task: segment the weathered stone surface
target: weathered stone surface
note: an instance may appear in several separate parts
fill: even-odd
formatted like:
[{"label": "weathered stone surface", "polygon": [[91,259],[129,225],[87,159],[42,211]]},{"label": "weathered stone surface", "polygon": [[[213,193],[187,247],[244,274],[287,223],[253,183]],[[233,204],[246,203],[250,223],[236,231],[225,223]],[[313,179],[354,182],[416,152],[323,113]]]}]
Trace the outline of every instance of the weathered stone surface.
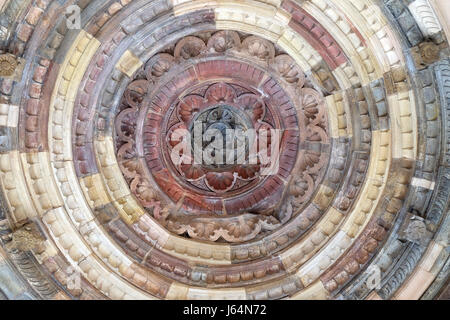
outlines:
[{"label": "weathered stone surface", "polygon": [[[450,93],[449,26],[445,3],[434,0],[239,0],[221,1],[197,0],[118,0],[104,1],[10,0],[0,3],[0,299],[357,299],[448,299],[448,259],[450,151]],[[255,143],[266,139],[260,132],[252,138],[257,151],[244,148],[244,159],[256,154],[257,163],[223,163],[215,143],[227,141],[235,153],[245,141],[225,134],[227,129],[267,129],[271,132],[268,146],[279,146],[279,155],[273,159],[275,169],[266,176],[269,165],[263,162],[263,147]],[[177,163],[172,151],[188,159],[189,153],[183,147],[197,135],[208,139],[199,149],[214,158],[212,162]],[[68,7],[75,4],[80,8],[80,26],[67,24]],[[217,141],[209,138],[209,129],[218,129]],[[186,130],[182,140],[178,129]],[[195,122],[202,124],[196,132]]]}]

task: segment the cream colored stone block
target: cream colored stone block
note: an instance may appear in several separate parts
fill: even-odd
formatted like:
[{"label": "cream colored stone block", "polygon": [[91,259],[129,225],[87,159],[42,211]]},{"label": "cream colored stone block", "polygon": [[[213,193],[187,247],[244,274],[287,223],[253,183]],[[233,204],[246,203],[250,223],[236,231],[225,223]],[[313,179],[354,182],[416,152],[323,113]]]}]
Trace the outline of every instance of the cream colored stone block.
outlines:
[{"label": "cream colored stone block", "polygon": [[83,192],[89,204],[92,209],[105,205],[111,202],[111,200],[108,195],[100,174],[95,174],[93,175],[84,177],[80,179],[80,183],[82,187]]},{"label": "cream colored stone block", "polygon": [[189,240],[183,238],[170,235],[163,247],[163,250],[173,255],[183,259],[189,258],[188,259],[199,263],[214,264],[224,264],[226,265],[231,264],[231,249],[229,245],[217,244],[212,244]]},{"label": "cream colored stone block", "polygon": [[44,249],[43,251],[39,253],[35,253],[34,255],[36,258],[38,262],[38,263],[43,264],[45,260],[54,257],[58,254],[58,251],[53,242],[49,240],[45,240],[47,241],[44,241]]},{"label": "cream colored stone block", "polygon": [[93,56],[100,45],[99,41],[83,30],[81,30],[68,52],[67,57],[61,65],[60,71],[56,80],[55,85],[50,104],[49,121],[49,145],[52,156],[52,160],[72,160],[72,140],[71,131],[74,102],[82,79],[87,68]]},{"label": "cream colored stone block", "polygon": [[91,250],[85,243],[79,233],[74,230],[65,210],[61,208],[48,211],[43,217],[43,221],[47,227],[56,243],[57,247],[64,255],[74,269],[80,271],[87,280],[107,296],[117,299],[123,299],[126,294],[136,299],[152,298],[148,295],[146,295],[109,270],[93,255]]},{"label": "cream colored stone block", "polygon": [[316,281],[316,282],[305,289],[296,294],[291,297],[291,299],[296,300],[327,300],[329,296],[328,292],[327,291],[324,287],[321,281]]},{"label": "cream colored stone block", "polygon": [[321,0],[311,0],[311,2],[305,2],[302,6],[305,10],[317,19],[318,21],[333,37],[353,63],[360,78],[362,83],[366,84],[373,80],[378,78],[382,75],[381,68],[378,64],[378,61],[373,57],[372,52],[367,49],[357,34],[353,30],[343,13],[333,7],[329,2]]},{"label": "cream colored stone block", "polygon": [[64,170],[63,172],[65,175],[61,182],[61,189],[63,194],[65,206],[67,210],[73,221],[76,225],[84,223],[93,219],[93,215],[92,211],[91,211],[82,191],[77,177],[72,162],[66,161],[63,165]]},{"label": "cream colored stone block", "polygon": [[172,284],[169,289],[167,294],[166,297],[167,300],[184,300],[188,299],[188,293],[189,289],[187,286],[177,283],[172,283]]},{"label": "cream colored stone block", "polygon": [[280,6],[282,2],[282,0],[258,0],[261,2],[266,3],[272,5],[276,7],[280,7]]},{"label": "cream colored stone block", "polygon": [[116,200],[124,197],[130,195],[130,191],[126,182],[122,174],[116,159],[113,140],[112,141],[112,137],[103,137],[102,140],[95,140],[94,142],[95,152],[98,164],[103,178],[107,187],[107,190],[112,200]]},{"label": "cream colored stone block", "polygon": [[391,118],[392,142],[392,156],[397,159],[404,158],[415,160],[416,159],[417,145],[417,125],[414,100],[414,93],[412,91],[408,91],[388,96],[389,112]]},{"label": "cream colored stone block", "polygon": [[350,63],[355,69],[356,73],[357,73],[361,83],[364,86],[370,83],[371,79],[365,69],[364,63],[363,62],[359,55],[355,54],[355,55],[350,56]]},{"label": "cream colored stone block", "polygon": [[16,127],[18,126],[19,114],[19,107],[15,105],[5,104],[0,104],[0,126],[11,127]]},{"label": "cream colored stone block", "polygon": [[323,210],[325,210],[329,205],[332,200],[332,196],[334,191],[329,187],[323,184],[321,184],[318,188],[318,190],[315,196],[312,200],[313,203],[318,207]]},{"label": "cream colored stone block", "polygon": [[433,281],[435,277],[433,274],[419,267],[413,273],[408,279],[401,287],[396,293],[392,299],[399,300],[418,300],[423,294],[429,286]]},{"label": "cream colored stone block", "polygon": [[301,68],[304,72],[308,72],[314,67],[318,65],[322,62],[322,58],[317,51],[316,51],[310,46],[308,42],[290,27],[286,27],[283,32],[281,36],[278,40],[277,44],[285,50],[296,62]]},{"label": "cream colored stone block", "polygon": [[169,3],[172,3],[174,15],[179,16],[194,12],[201,10],[209,9],[217,7],[218,3],[218,1],[214,0],[210,1],[198,0],[191,1],[193,0],[168,0]]},{"label": "cream colored stone block", "polygon": [[63,200],[57,188],[56,183],[53,178],[52,171],[50,167],[50,158],[48,152],[41,152],[37,153],[21,153],[21,159],[25,177],[30,194],[39,215],[41,215],[48,210],[63,206]]},{"label": "cream colored stone block", "polygon": [[[390,68],[397,67],[404,64],[403,55],[401,50],[401,46],[399,40],[394,36],[394,32],[387,26],[385,26],[376,33],[376,35],[379,40],[387,58]],[[384,69],[388,72],[389,70]]]},{"label": "cream colored stone block", "polygon": [[95,253],[102,261],[118,273],[119,267],[122,266],[130,267],[133,262],[129,258],[115,243],[110,241],[107,236],[99,226],[97,221],[92,220],[80,226],[79,231],[82,236],[90,244],[90,248],[94,249]]},{"label": "cream colored stone block", "polygon": [[336,97],[333,95],[331,95],[326,97],[326,102],[328,114],[330,134],[331,139],[332,138],[338,138],[340,133],[338,122],[338,114],[337,107],[335,101]]},{"label": "cream colored stone block", "polygon": [[57,185],[63,199],[63,202],[65,206],[72,218],[74,223],[77,225],[91,219],[92,213],[90,212],[82,193],[79,189],[78,181],[75,174],[72,162],[53,162],[52,165]]},{"label": "cream colored stone block", "polygon": [[97,286],[105,295],[114,300],[154,300],[155,298],[148,294],[143,292],[119,276],[110,272],[101,265],[98,259],[91,255],[79,263],[79,267],[86,279]]},{"label": "cream colored stone block", "polygon": [[385,71],[383,60],[377,58],[377,56],[374,52],[373,48],[371,47],[365,47],[365,46],[357,50],[362,60],[366,70],[369,76],[369,79],[372,81],[376,80],[382,77]]},{"label": "cream colored stone block", "polygon": [[337,227],[343,219],[344,215],[333,207],[331,207],[327,213],[324,219],[319,223],[319,227],[325,234],[330,235],[331,235],[336,231]]},{"label": "cream colored stone block", "polygon": [[132,225],[133,230],[147,241],[152,244],[156,243],[160,247],[164,247],[169,237],[168,231],[157,223],[153,218],[148,215],[142,215],[137,222]]},{"label": "cream colored stone block", "polygon": [[0,154],[0,176],[1,186],[5,195],[6,201],[10,209],[13,222],[17,222],[22,221],[28,218],[33,218],[36,216],[37,212],[29,193],[24,175],[20,156],[17,150],[4,154]]},{"label": "cream colored stone block", "polygon": [[143,63],[138,57],[134,55],[131,51],[127,50],[121,57],[117,63],[116,68],[125,74],[130,78],[132,78],[133,74],[143,65]]},{"label": "cream colored stone block", "polygon": [[72,226],[64,208],[57,208],[46,212],[43,216],[43,221],[46,225],[52,234],[54,239],[58,240],[56,244],[61,252],[65,253],[66,257],[74,263],[86,257],[90,254],[90,251],[80,238]]},{"label": "cream colored stone block", "polygon": [[414,177],[413,176],[411,183],[412,186],[419,187],[431,190],[434,190],[435,184],[435,182],[420,178]]},{"label": "cream colored stone block", "polygon": [[[216,10],[216,23],[222,20],[223,15],[220,17],[217,15],[226,12],[226,15],[231,14],[229,18],[234,19],[241,16],[244,12],[243,18],[238,18],[243,21],[247,19],[247,22],[255,21],[255,25],[259,22],[256,20],[273,19],[275,16],[277,23],[281,22],[285,25],[287,25],[290,19],[290,15],[283,10],[278,10],[282,0],[242,0],[238,1],[234,0],[196,0],[192,1],[180,0],[169,0],[172,4],[175,15],[178,16],[204,9],[212,9]],[[259,18],[255,20],[251,15],[245,16],[245,13],[253,13]],[[233,9],[235,9],[236,15],[232,14]],[[271,29],[269,25],[267,30]]]},{"label": "cream colored stone block", "polygon": [[283,30],[288,25],[290,18],[288,14],[271,5],[258,1],[246,0],[237,2],[232,0],[217,0],[217,6],[214,10],[217,29],[228,29],[237,30],[261,36],[271,41],[276,42]]},{"label": "cream colored stone block", "polygon": [[101,173],[100,174],[104,182],[109,197],[113,202],[114,206],[118,209],[119,214],[127,224],[132,224],[138,221],[141,216],[145,214],[144,210],[131,194],[127,184],[121,172],[115,156],[114,145],[111,137],[105,137],[100,140],[95,140],[94,144],[96,156]]},{"label": "cream colored stone block", "polygon": [[246,294],[244,289],[208,289],[196,288],[190,287],[187,295],[187,299],[200,300],[246,300]]},{"label": "cream colored stone block", "polygon": [[377,3],[372,0],[359,0],[361,1],[345,0],[352,2],[353,5],[360,11],[363,16],[369,23],[372,29],[376,32],[383,27],[388,24],[387,20]]},{"label": "cream colored stone block", "polygon": [[367,6],[363,4],[359,3],[360,9],[356,8],[352,1],[346,0],[332,0],[334,6],[338,7],[343,12],[348,16],[353,25],[357,25],[359,30],[363,36],[366,39],[373,35],[374,31],[372,30],[370,25],[366,18],[364,17],[362,13]]},{"label": "cream colored stone block", "polygon": [[321,251],[312,258],[304,265],[297,271],[296,275],[302,282],[305,287],[308,286],[319,278],[325,270],[333,264],[345,251],[351,244],[352,240],[345,232],[339,231],[327,244]]},{"label": "cream colored stone block", "polygon": [[422,258],[420,265],[420,267],[426,271],[431,272],[434,265],[437,259],[441,253],[444,249],[444,247],[440,244],[433,241],[429,244],[427,250]]},{"label": "cream colored stone block", "polygon": [[[67,91],[66,100],[71,102],[74,101],[78,92],[79,85],[89,64],[100,45],[99,41],[91,35],[83,30],[81,31],[67,55],[69,61],[65,60],[62,66],[61,70],[64,70],[63,77],[69,81],[69,86]],[[66,74],[70,78],[65,78]]]},{"label": "cream colored stone block", "polygon": [[275,7],[279,7],[281,4],[282,0],[243,0],[208,0],[209,1],[201,0],[168,0],[168,2],[173,5],[172,6],[176,8],[183,4],[190,4],[188,3],[205,5],[214,6],[226,3],[226,4],[231,5],[234,3],[238,5],[245,2],[248,3],[253,3],[258,4],[258,3],[271,5]]},{"label": "cream colored stone block", "polygon": [[7,0],[0,0],[0,11],[1,11],[3,12],[6,8],[6,4],[7,6],[8,2]]},{"label": "cream colored stone block", "polygon": [[[359,79],[356,74],[357,73],[351,73],[355,75],[356,76],[352,77],[349,77],[349,76],[342,67],[339,67],[332,71],[332,72],[338,83],[340,88],[343,90],[347,90],[351,88],[353,84],[357,84],[359,83]],[[354,71],[353,67],[349,67],[349,69],[351,69]]]},{"label": "cream colored stone block", "polygon": [[348,215],[341,229],[351,238],[356,238],[364,228],[376,207],[376,205],[380,200],[382,192],[386,185],[388,168],[390,164],[390,132],[373,131],[372,136],[371,157],[365,183],[361,191],[361,195],[354,207],[354,208]]},{"label": "cream colored stone block", "polygon": [[298,243],[282,252],[279,257],[283,264],[285,268],[288,272],[295,272],[298,268],[306,262],[325,245],[329,238],[325,232],[320,229],[320,226],[316,226],[312,232],[306,237]]},{"label": "cream colored stone block", "polygon": [[307,236],[296,243],[296,244],[282,252],[279,256],[285,268],[289,272],[291,272],[298,269],[297,268],[309,260],[309,259],[326,245],[328,240],[336,233],[345,216],[335,209],[336,208],[331,207],[320,221]]},{"label": "cream colored stone block", "polygon": [[124,197],[116,200],[113,203],[122,219],[129,225],[136,223],[145,212],[144,210],[134,198],[133,196],[129,195]]},{"label": "cream colored stone block", "polygon": [[396,54],[395,48],[391,48],[391,51],[386,52],[377,34],[373,34],[373,35],[366,39],[368,45],[371,49],[381,68],[380,72],[383,73],[389,72],[392,68],[391,65],[398,65],[400,60]]},{"label": "cream colored stone block", "polygon": [[445,33],[448,40],[450,40],[450,2],[447,0],[429,0],[429,1],[443,28]]},{"label": "cream colored stone block", "polygon": [[343,97],[343,92],[340,92],[333,95],[327,96],[326,98],[328,117],[330,124],[330,135],[332,138],[345,137],[351,137],[352,135],[351,120],[350,113],[348,108],[349,104],[347,100]]}]

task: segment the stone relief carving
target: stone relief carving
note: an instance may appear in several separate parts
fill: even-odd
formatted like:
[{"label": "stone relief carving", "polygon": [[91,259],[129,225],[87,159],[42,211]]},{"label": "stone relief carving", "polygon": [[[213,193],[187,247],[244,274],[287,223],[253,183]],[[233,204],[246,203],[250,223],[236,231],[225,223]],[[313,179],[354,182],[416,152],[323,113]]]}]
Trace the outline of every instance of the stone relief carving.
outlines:
[{"label": "stone relief carving", "polygon": [[[219,1],[212,6],[191,1],[78,1],[83,14],[83,28],[75,38],[60,15],[70,3],[63,1],[11,1],[5,3],[0,21],[0,53],[11,52],[17,57],[12,76],[0,76],[0,188],[0,230],[3,248],[0,255],[21,279],[23,297],[51,299],[216,298],[276,299],[281,298],[395,299],[406,297],[434,298],[447,279],[448,235],[450,75],[447,40],[428,0],[403,0]],[[228,167],[214,162],[185,173],[154,150],[170,147],[170,128],[183,124],[188,130],[193,119],[199,119],[206,128],[251,127],[263,122],[287,132],[280,141],[284,151],[279,173],[273,179],[260,179],[262,167]],[[41,249],[32,244],[45,240],[25,226],[14,233],[4,224],[16,225],[34,216],[50,238]],[[381,289],[368,288],[364,280],[364,269],[381,268]],[[225,101],[209,103],[205,91],[212,86],[232,87],[232,96],[224,89]],[[202,97],[190,115],[178,113],[179,101],[186,97]],[[262,104],[237,112],[243,94],[258,98]],[[70,290],[68,279],[74,272],[81,273],[81,287]],[[250,32],[211,31],[222,24]],[[250,34],[262,34],[277,41],[277,45]],[[307,77],[289,55],[303,64]],[[332,132],[328,132],[326,115],[331,117]],[[433,282],[426,290],[422,275]],[[143,66],[130,82],[133,71]],[[9,294],[1,288],[0,299]],[[127,54],[114,64],[125,49]],[[255,203],[245,203],[255,195]]]},{"label": "stone relief carving", "polygon": [[45,239],[44,238],[35,225],[31,223],[27,223],[18,229],[14,231],[11,235],[11,241],[7,243],[6,247],[10,250],[18,250],[24,252],[37,250],[41,250]]},{"label": "stone relief carving", "polygon": [[399,234],[401,238],[420,245],[425,244],[431,239],[432,233],[427,230],[427,226],[423,218],[412,216],[414,215],[409,215],[405,220],[404,227],[400,230]]},{"label": "stone relief carving", "polygon": [[[280,95],[269,100],[257,91],[240,83],[229,83],[219,80],[211,80],[203,85],[196,85],[192,92],[176,98],[167,111],[161,108],[166,97],[158,95],[166,75],[177,70],[176,62],[182,60],[189,65],[193,59],[200,57],[214,57],[205,68],[205,74],[212,79],[223,71],[219,57],[231,49],[237,57],[255,57],[262,61],[274,60],[273,72],[286,83],[288,89],[301,99],[297,100],[300,124],[296,124],[295,116],[289,111],[294,122],[282,126],[300,133],[301,139],[313,144],[328,143],[327,123],[324,103],[320,94],[310,86],[304,73],[288,55],[281,53],[277,55],[274,45],[268,41],[255,36],[246,37],[242,40],[236,31],[219,31],[214,33],[202,33],[183,38],[173,46],[173,54],[166,50],[151,57],[124,93],[121,110],[115,121],[117,155],[119,164],[132,192],[153,217],[169,230],[177,234],[185,234],[189,237],[212,241],[242,242],[250,240],[267,231],[275,230],[284,223],[307,202],[317,186],[326,161],[321,151],[306,150],[299,155],[292,180],[288,188],[286,204],[282,205],[289,213],[277,210],[284,198],[283,186],[267,180],[261,173],[265,166],[259,157],[254,164],[235,165],[199,164],[194,163],[193,154],[180,154],[182,159],[190,158],[188,164],[182,163],[164,162],[165,157],[170,158],[170,152],[178,149],[185,141],[176,136],[177,130],[186,130],[193,137],[193,122],[202,123],[203,136],[208,129],[268,130],[275,129],[284,121],[269,104],[287,104],[290,98]],[[136,134],[139,119],[147,102],[151,102],[148,116],[143,129],[144,153],[149,153],[145,161],[137,153]],[[266,202],[262,198],[245,210],[250,200],[233,204],[233,193],[243,189],[248,199],[261,196],[257,195],[259,188],[275,188]],[[286,143],[296,143],[296,135],[285,133],[280,143],[286,148]],[[176,181],[180,181],[192,191],[180,197]],[[160,146],[168,152],[157,156],[154,151],[145,151],[147,146]],[[293,169],[293,163],[285,164],[280,166]],[[239,140],[228,141],[238,148]],[[147,176],[145,167],[149,168],[153,175]],[[242,70],[244,78],[250,76]],[[261,140],[257,133],[255,142]],[[185,77],[179,70],[179,78]],[[162,172],[161,167],[170,166]],[[248,156],[248,148],[244,158]]]},{"label": "stone relief carving", "polygon": [[9,54],[1,54],[0,57],[0,76],[3,77],[10,77],[14,75],[16,68],[18,64],[16,59],[13,55]]}]

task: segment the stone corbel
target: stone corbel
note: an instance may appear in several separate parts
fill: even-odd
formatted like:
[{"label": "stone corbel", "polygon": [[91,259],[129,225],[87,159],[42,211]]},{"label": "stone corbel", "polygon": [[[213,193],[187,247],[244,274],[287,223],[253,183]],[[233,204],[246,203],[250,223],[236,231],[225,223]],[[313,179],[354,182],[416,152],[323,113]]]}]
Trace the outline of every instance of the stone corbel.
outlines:
[{"label": "stone corbel", "polygon": [[408,213],[400,229],[399,234],[399,239],[404,241],[408,241],[426,247],[431,239],[433,235],[432,228],[433,230],[433,225],[428,221],[423,218],[412,213]]},{"label": "stone corbel", "polygon": [[440,59],[441,54],[441,50],[445,50],[444,49],[445,44],[439,45],[434,44],[436,43],[430,42],[421,42],[418,46],[411,48],[411,53],[415,64],[417,69],[420,70],[424,69],[430,65],[436,62]]},{"label": "stone corbel", "polygon": [[8,79],[12,79],[16,81],[19,81],[22,75],[23,70],[24,66],[24,60],[9,53],[0,54],[0,78]]},{"label": "stone corbel", "polygon": [[38,252],[42,251],[44,248],[45,237],[37,224],[33,222],[28,222],[23,225],[11,233],[9,236],[10,241],[6,243],[5,248],[10,251],[17,250],[23,252],[30,252],[28,251]]}]

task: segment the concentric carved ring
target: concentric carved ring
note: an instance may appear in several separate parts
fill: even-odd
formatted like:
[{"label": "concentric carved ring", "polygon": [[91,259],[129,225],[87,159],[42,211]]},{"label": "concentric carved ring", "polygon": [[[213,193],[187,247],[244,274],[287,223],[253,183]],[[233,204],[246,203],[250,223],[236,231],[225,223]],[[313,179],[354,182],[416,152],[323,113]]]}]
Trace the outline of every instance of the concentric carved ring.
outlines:
[{"label": "concentric carved ring", "polygon": [[[327,123],[320,94],[312,88],[304,88],[305,76],[288,54],[277,55],[278,68],[270,70],[262,65],[256,68],[247,62],[240,51],[233,60],[220,58],[223,48],[213,53],[200,44],[201,39],[196,37],[195,48],[186,47],[185,38],[176,44],[173,57],[166,53],[160,53],[151,58],[141,73],[146,77],[132,81],[124,95],[124,106],[129,105],[116,118],[118,156],[119,162],[132,191],[153,216],[173,232],[203,239],[224,239],[233,242],[245,241],[257,236],[259,232],[275,230],[288,220],[293,211],[288,214],[279,210],[293,199],[295,211],[308,200],[317,185],[326,160],[321,158],[321,152],[299,154],[300,141],[308,141],[312,144],[328,143]],[[275,48],[271,43],[256,37],[251,37],[242,43],[250,47],[246,55],[255,55],[263,60],[268,57],[261,52],[267,50],[267,55],[273,56]],[[221,231],[221,226],[235,220],[238,214],[248,231],[234,232],[234,236]],[[208,61],[192,61],[175,67],[172,62],[183,57],[178,52],[183,52],[191,58],[200,57]],[[224,44],[233,33],[217,32],[208,41],[209,45],[215,40]],[[218,226],[205,233],[197,234],[198,227],[207,223]],[[233,51],[234,40],[224,52]],[[296,165],[298,170],[293,180],[292,171]],[[300,100],[292,94],[301,95]],[[195,221],[194,229],[190,220]],[[257,44],[258,38],[263,44]]]},{"label": "concentric carved ring", "polygon": [[450,99],[449,18],[439,1],[417,0],[244,0],[240,1],[128,0],[38,1],[4,0],[0,8],[0,218],[0,280],[0,298],[101,299],[428,299],[448,296],[448,224],[450,188],[449,113]]}]

